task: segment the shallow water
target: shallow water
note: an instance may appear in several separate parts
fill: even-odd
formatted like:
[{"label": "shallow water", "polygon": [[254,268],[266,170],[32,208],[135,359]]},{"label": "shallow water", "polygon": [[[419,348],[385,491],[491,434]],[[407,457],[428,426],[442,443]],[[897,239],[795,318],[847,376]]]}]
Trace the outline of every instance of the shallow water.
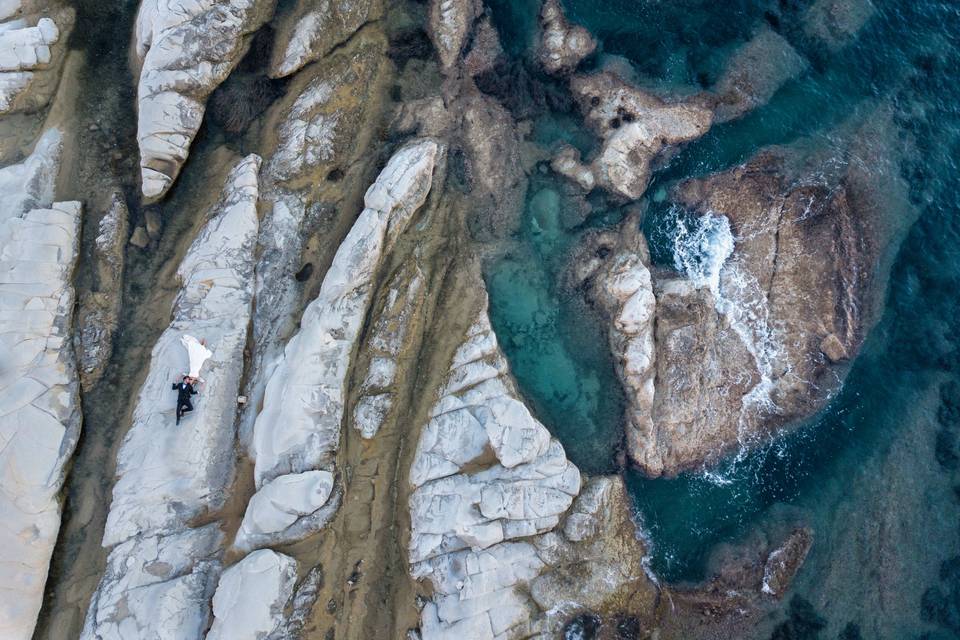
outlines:
[{"label": "shallow water", "polygon": [[[844,156],[891,189],[881,197],[882,215],[890,225],[911,225],[894,257],[879,319],[841,389],[822,413],[761,448],[731,457],[715,468],[669,480],[649,480],[629,471],[626,479],[653,546],[652,568],[669,581],[699,580],[709,574],[711,553],[754,534],[775,537],[797,522],[813,527],[815,544],[784,610],[757,631],[757,637],[960,638],[960,562],[947,562],[960,553],[956,394],[948,384],[960,374],[960,303],[960,226],[956,161],[960,146],[957,71],[960,61],[960,4],[928,1],[876,1],[876,12],[848,46],[832,53],[803,32],[804,2],[565,0],[569,17],[590,28],[602,43],[589,65],[613,64],[647,83],[680,92],[700,90],[714,82],[730,50],[763,24],[774,27],[811,62],[807,72],[783,86],[767,104],[742,119],[718,127],[683,150],[654,176],[645,226],[655,263],[673,265],[677,211],[662,200],[666,189],[677,180],[732,167],[767,145],[786,144],[805,150],[810,166],[829,174]],[[520,385],[540,417],[563,442],[571,458],[587,472],[610,470],[621,428],[622,398],[597,320],[560,293],[566,254],[587,227],[616,223],[623,214],[599,201],[585,225],[570,227],[558,179],[547,172],[533,176],[522,231],[488,272],[493,320]],[[535,22],[536,2],[490,2],[510,52],[525,57]],[[532,140],[548,148],[562,139],[588,149],[571,114],[544,113],[534,125]],[[897,183],[910,189],[900,200]]]}]

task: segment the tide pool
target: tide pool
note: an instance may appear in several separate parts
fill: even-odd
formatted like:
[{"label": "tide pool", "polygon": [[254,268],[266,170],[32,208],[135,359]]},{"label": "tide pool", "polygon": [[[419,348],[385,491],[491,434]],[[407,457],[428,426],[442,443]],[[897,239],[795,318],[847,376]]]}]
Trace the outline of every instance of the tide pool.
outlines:
[{"label": "tide pool", "polygon": [[[798,523],[814,530],[814,546],[780,614],[757,629],[757,638],[960,638],[960,406],[960,207],[956,159],[960,150],[960,84],[960,4],[944,2],[877,1],[869,18],[847,44],[831,50],[812,36],[806,2],[747,2],[565,0],[569,18],[588,27],[600,40],[600,49],[586,67],[610,65],[631,71],[646,84],[693,92],[711,85],[731,51],[759,28],[777,29],[810,63],[808,71],[784,85],[768,103],[739,120],[717,126],[658,170],[649,189],[644,227],[655,264],[674,267],[679,212],[663,200],[675,181],[731,168],[770,144],[802,149],[809,171],[827,173],[853,163],[878,184],[877,217],[903,229],[892,252],[889,280],[881,284],[879,317],[840,390],[822,412],[759,448],[737,454],[708,470],[654,481],[627,470],[626,479],[652,548],[651,566],[661,579],[677,583],[710,577],[712,556],[725,546],[765,535],[773,539]],[[560,286],[570,250],[589,228],[617,224],[624,212],[592,197],[593,213],[583,222],[570,223],[561,179],[546,171],[533,174],[521,232],[487,268],[493,322],[520,386],[538,416],[563,443],[571,459],[589,474],[613,470],[622,429],[623,397],[609,356],[601,321]],[[497,1],[489,3],[508,50],[520,60],[529,54],[538,3]],[[531,140],[547,149],[564,140],[588,150],[571,114],[544,113],[533,123]]]}]

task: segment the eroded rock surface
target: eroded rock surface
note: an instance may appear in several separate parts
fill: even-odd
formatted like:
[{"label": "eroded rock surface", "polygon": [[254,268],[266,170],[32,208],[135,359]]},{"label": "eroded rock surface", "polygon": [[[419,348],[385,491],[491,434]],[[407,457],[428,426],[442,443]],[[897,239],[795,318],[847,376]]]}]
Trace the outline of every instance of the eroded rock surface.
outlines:
[{"label": "eroded rock surface", "polygon": [[102,376],[112,353],[113,339],[117,327],[122,296],[122,284],[128,229],[128,210],[122,194],[118,191],[112,194],[109,207],[98,223],[98,233],[95,240],[94,277],[96,281],[93,290],[88,292],[81,298],[78,313],[78,336],[77,347],[80,375],[84,390],[90,389]]},{"label": "eroded rock surface", "polygon": [[[252,447],[258,491],[265,491],[268,483],[278,477],[318,470],[334,471],[334,455],[339,447],[345,400],[347,371],[384,257],[426,199],[431,189],[434,170],[443,151],[437,142],[427,139],[411,143],[395,153],[365,196],[365,208],[336,253],[316,299],[305,310],[299,331],[286,346],[283,359],[277,366],[267,385],[263,409],[256,420]],[[285,503],[276,507],[289,513],[297,511]],[[249,521],[250,526],[266,531],[261,522]],[[317,529],[326,522],[316,522]]]},{"label": "eroded rock surface", "polygon": [[213,0],[142,0],[137,17],[135,31],[135,52],[140,65],[137,92],[138,120],[137,139],[140,151],[142,191],[147,198],[159,198],[171,187],[188,155],[190,146],[202,122],[207,98],[224,81],[246,52],[250,36],[272,16],[276,0],[231,0],[224,2]]},{"label": "eroded rock surface", "polygon": [[[99,640],[139,637],[199,638],[208,623],[210,601],[219,576],[223,537],[216,522],[200,528],[191,528],[194,519],[223,507],[233,474],[236,406],[253,294],[252,278],[258,221],[257,212],[259,157],[251,154],[232,169],[210,219],[191,246],[176,272],[183,285],[176,299],[169,328],[163,332],[152,351],[150,369],[138,397],[131,425],[118,454],[116,483],[104,533],[103,546],[113,546],[107,568],[89,607],[82,639]],[[174,423],[175,399],[170,385],[187,371],[187,354],[179,340],[185,333],[204,340],[213,353],[200,372],[205,381],[194,412],[187,414],[179,426]]]},{"label": "eroded rock surface", "polygon": [[563,12],[559,0],[546,0],[543,4],[540,15],[541,35],[539,57],[541,65],[546,72],[552,74],[562,74],[572,72],[583,59],[591,55],[596,48],[596,43],[588,30],[581,26],[570,24]]},{"label": "eroded rock surface", "polygon": [[32,155],[20,164],[0,169],[0,327],[0,494],[0,576],[5,594],[0,604],[0,635],[11,640],[31,639],[42,603],[48,568],[60,525],[61,508],[58,498],[64,479],[66,465],[76,445],[81,423],[76,366],[72,345],[74,290],[72,282],[79,246],[81,203],[52,201],[62,139],[58,130],[49,130],[37,144]]},{"label": "eroded rock surface", "polygon": [[214,620],[205,640],[260,640],[277,636],[271,635],[280,630],[284,622],[284,610],[293,595],[297,574],[297,563],[292,557],[262,549],[253,553],[223,572],[213,599]]},{"label": "eroded rock surface", "polygon": [[475,0],[431,0],[429,18],[429,34],[438,53],[441,65],[445,70],[450,70],[458,63],[461,52],[466,44],[474,22],[481,10],[480,4]]},{"label": "eroded rock surface", "polygon": [[602,140],[601,150],[588,164],[582,164],[577,151],[569,147],[562,149],[553,164],[554,170],[574,180],[583,187],[597,185],[626,200],[636,200],[642,196],[650,179],[652,162],[666,147],[695,140],[707,132],[714,120],[711,110],[692,101],[688,103],[666,103],[658,97],[629,85],[613,73],[601,72],[596,74],[575,76],[569,84],[587,123]]},{"label": "eroded rock surface", "polygon": [[47,105],[57,88],[66,51],[66,43],[74,21],[74,9],[59,6],[54,2],[23,2],[12,0],[0,13],[0,50],[0,115],[38,110]]},{"label": "eroded rock surface", "polygon": [[315,2],[300,0],[293,11],[280,21],[269,76],[276,78],[291,75],[306,65],[321,58],[348,39],[366,23],[379,17],[382,12],[382,3],[378,0],[322,0]]},{"label": "eroded rock surface", "polygon": [[[264,168],[263,202],[265,210],[260,233],[256,274],[256,296],[258,301],[253,320],[253,347],[245,391],[249,401],[243,413],[240,428],[241,441],[248,446],[267,381],[282,353],[284,340],[295,330],[302,285],[293,277],[301,267],[304,250],[326,212],[341,204],[342,186],[352,179],[344,174],[351,166],[362,165],[369,155],[367,145],[372,124],[378,113],[376,92],[384,71],[383,53],[385,45],[380,39],[372,37],[355,43],[317,63],[294,80],[293,98],[276,117],[277,143]],[[322,196],[315,195],[316,184],[324,185]]]}]

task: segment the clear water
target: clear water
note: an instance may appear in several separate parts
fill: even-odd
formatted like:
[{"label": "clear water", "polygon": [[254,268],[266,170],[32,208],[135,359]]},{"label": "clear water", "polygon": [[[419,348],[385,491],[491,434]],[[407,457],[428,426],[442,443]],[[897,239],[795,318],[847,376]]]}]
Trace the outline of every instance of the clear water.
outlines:
[{"label": "clear water", "polygon": [[[724,462],[716,468],[670,480],[649,480],[629,471],[625,475],[640,516],[653,541],[653,567],[666,581],[695,581],[709,575],[711,555],[722,545],[758,535],[775,536],[798,521],[813,527],[816,542],[783,612],[757,631],[757,637],[779,637],[960,638],[960,560],[960,466],[957,450],[958,395],[949,384],[960,374],[960,204],[956,160],[960,147],[960,2],[876,0],[876,13],[847,47],[832,54],[804,35],[801,17],[806,1],[564,0],[569,16],[594,31],[602,46],[588,65],[628,64],[645,81],[693,91],[713,83],[731,50],[763,23],[772,25],[812,62],[808,72],[785,85],[769,103],[741,120],[720,126],[684,150],[654,176],[645,227],[655,262],[671,266],[677,213],[662,198],[676,180],[722,170],[744,161],[762,147],[781,143],[804,148],[814,164],[828,172],[851,142],[858,142],[856,163],[892,189],[880,199],[889,223],[907,226],[893,259],[879,320],[840,391],[823,412],[762,448]],[[493,320],[522,389],[542,419],[563,442],[572,459],[589,472],[613,469],[622,416],[622,399],[597,319],[562,292],[561,280],[567,254],[587,227],[618,223],[622,214],[599,201],[583,226],[565,224],[561,184],[547,172],[534,174],[522,230],[488,270]],[[509,50],[520,59],[527,55],[535,24],[536,2],[500,0],[488,2]],[[575,116],[543,112],[530,139],[548,148],[564,140],[588,150]],[[895,186],[900,176],[909,189],[902,201]],[[894,115],[886,124],[871,127],[885,111]]]}]

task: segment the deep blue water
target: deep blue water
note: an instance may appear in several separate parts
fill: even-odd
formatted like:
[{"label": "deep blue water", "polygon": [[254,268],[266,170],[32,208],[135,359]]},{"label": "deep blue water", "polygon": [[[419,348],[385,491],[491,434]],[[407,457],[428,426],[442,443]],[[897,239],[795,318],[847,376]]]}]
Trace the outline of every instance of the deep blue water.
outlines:
[{"label": "deep blue water", "polygon": [[[648,480],[629,470],[626,476],[641,521],[653,544],[653,569],[666,581],[696,581],[710,574],[710,557],[720,546],[758,535],[774,536],[800,521],[813,527],[816,543],[795,585],[795,599],[782,616],[802,605],[814,620],[789,637],[847,637],[882,638],[960,638],[960,559],[960,454],[960,392],[952,385],[960,373],[960,207],[956,159],[960,150],[960,2],[877,1],[873,15],[847,46],[831,52],[804,31],[805,2],[733,0],[725,3],[692,0],[564,0],[570,18],[590,28],[602,45],[587,67],[614,63],[646,84],[693,91],[708,87],[717,77],[730,51],[763,24],[775,29],[809,60],[809,70],[780,89],[768,103],[740,120],[721,125],[677,155],[657,173],[646,195],[651,200],[644,226],[658,262],[669,264],[672,258],[667,235],[677,212],[658,200],[674,181],[732,167],[770,144],[801,150],[814,168],[852,159],[877,179],[879,217],[899,230],[889,256],[889,279],[880,290],[881,313],[843,387],[824,411],[766,446],[711,469],[670,480]],[[560,181],[546,170],[532,176],[523,229],[487,272],[493,319],[521,388],[542,420],[561,439],[571,458],[587,472],[611,471],[621,428],[623,400],[599,323],[560,286],[568,252],[587,227],[617,223],[623,213],[592,197],[593,213],[584,223],[571,219]],[[488,0],[508,50],[521,62],[528,58],[538,2]],[[543,109],[536,113],[531,139],[549,149],[562,140],[590,149],[576,115]],[[771,629],[758,629],[758,637],[769,637]]]}]

